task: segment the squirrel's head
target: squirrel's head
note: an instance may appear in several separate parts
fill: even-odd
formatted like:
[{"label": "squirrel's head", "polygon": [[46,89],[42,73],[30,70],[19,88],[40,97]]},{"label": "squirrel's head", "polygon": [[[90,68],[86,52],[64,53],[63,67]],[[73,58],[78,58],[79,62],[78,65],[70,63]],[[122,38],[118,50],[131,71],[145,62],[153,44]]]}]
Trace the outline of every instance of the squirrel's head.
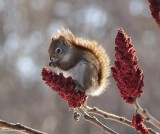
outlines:
[{"label": "squirrel's head", "polygon": [[49,48],[48,51],[50,58],[51,61],[54,62],[60,62],[66,60],[66,58],[67,58],[70,51],[72,47],[69,44],[66,40],[65,37],[61,36],[57,37],[59,38],[55,37],[57,38],[52,37],[52,40]]}]

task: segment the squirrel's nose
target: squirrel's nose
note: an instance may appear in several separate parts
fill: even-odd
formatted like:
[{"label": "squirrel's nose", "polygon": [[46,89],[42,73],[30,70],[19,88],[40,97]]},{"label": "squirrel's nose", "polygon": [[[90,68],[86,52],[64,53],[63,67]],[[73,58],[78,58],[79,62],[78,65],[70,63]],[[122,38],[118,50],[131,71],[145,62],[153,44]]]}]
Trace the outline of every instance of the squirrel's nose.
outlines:
[{"label": "squirrel's nose", "polygon": [[51,68],[53,64],[52,60],[50,63],[49,61],[49,65]]},{"label": "squirrel's nose", "polygon": [[49,66],[52,67],[53,62],[53,58],[51,56],[50,59]]}]

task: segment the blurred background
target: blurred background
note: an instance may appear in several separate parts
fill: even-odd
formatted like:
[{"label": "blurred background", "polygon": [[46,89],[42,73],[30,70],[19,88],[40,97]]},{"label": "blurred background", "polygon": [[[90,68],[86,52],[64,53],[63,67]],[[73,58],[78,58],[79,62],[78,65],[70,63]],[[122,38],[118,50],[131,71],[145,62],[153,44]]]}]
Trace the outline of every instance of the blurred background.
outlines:
[{"label": "blurred background", "polygon": [[[139,67],[143,69],[144,73],[144,83],[145,81],[144,93],[139,100],[140,104],[159,120],[160,120],[160,88],[160,62],[159,58],[160,54],[160,31],[151,16],[147,0],[79,0],[0,0],[0,119],[16,123],[21,123],[24,125],[52,134],[103,134],[104,132],[97,127],[81,119],[78,123],[74,121],[72,112],[68,108],[67,103],[62,100],[59,96],[43,83],[45,82],[41,80],[41,71],[44,66],[48,66],[49,61],[48,52],[48,48],[50,43],[51,35],[57,34],[57,29],[61,29],[63,26],[69,28],[76,36],[98,41],[107,51],[111,59],[111,65],[113,66],[115,58],[114,41],[119,27],[123,27],[125,31],[132,39],[139,61]],[[88,104],[118,115],[130,119],[135,112],[132,106],[125,104],[120,95],[112,76],[110,76],[110,84],[106,92],[99,97],[90,97]],[[118,123],[100,118],[99,119],[106,125],[121,134],[133,134],[137,133],[133,129]],[[11,132],[11,133],[0,130],[2,134],[20,134],[17,132]],[[150,127],[156,130],[153,126],[148,126]]]}]

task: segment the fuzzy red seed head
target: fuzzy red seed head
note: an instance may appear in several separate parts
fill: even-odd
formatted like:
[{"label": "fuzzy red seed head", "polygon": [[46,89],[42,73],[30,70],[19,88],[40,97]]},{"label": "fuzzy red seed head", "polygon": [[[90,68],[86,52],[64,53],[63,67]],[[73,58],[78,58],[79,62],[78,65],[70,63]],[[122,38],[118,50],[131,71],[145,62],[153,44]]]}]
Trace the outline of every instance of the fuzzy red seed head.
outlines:
[{"label": "fuzzy red seed head", "polygon": [[132,117],[132,125],[135,129],[137,131],[141,132],[141,134],[149,134],[149,132],[147,128],[144,124],[144,119],[140,114],[136,114],[136,115]]},{"label": "fuzzy red seed head", "polygon": [[119,29],[118,32],[117,36],[115,40],[115,47],[116,55],[115,53],[116,60],[114,65],[115,66],[111,68],[113,76],[115,80],[120,91],[122,97],[126,102],[131,104],[134,103],[135,99],[139,97],[140,97],[143,92],[142,89],[144,85],[143,78],[143,74],[142,70],[138,68],[138,59],[135,54],[135,50],[132,45],[131,40],[125,33],[123,30],[124,29]]},{"label": "fuzzy red seed head", "polygon": [[75,86],[74,81],[71,77],[65,78],[61,72],[59,75],[55,73],[48,69],[49,68],[44,67],[42,70],[42,78],[49,87],[53,89],[52,90],[56,91],[61,97],[63,99],[67,101],[68,102],[68,106],[72,108],[81,107],[85,102],[87,98],[87,97],[84,92],[79,92],[81,91],[76,92],[75,90]]},{"label": "fuzzy red seed head", "polygon": [[151,14],[155,21],[158,25],[160,28],[160,0],[149,0],[150,5],[149,5],[151,12]]}]

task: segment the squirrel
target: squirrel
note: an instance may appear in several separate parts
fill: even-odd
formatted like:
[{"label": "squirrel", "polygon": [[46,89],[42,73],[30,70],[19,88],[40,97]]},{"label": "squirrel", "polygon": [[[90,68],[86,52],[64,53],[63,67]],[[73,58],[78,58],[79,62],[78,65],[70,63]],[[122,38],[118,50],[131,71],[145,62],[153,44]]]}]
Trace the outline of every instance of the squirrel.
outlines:
[{"label": "squirrel", "polygon": [[109,57],[105,51],[105,49],[95,41],[86,40],[75,36],[73,34],[69,29],[63,29],[58,31],[59,34],[55,36],[52,36],[50,45],[48,51],[50,59],[49,67],[50,66],[56,69],[56,67],[60,69],[64,74],[66,73],[67,75],[72,77],[75,81],[77,89],[83,92],[85,92],[86,95],[97,96],[103,93],[109,82],[108,81],[108,77],[110,73],[110,62]]}]

